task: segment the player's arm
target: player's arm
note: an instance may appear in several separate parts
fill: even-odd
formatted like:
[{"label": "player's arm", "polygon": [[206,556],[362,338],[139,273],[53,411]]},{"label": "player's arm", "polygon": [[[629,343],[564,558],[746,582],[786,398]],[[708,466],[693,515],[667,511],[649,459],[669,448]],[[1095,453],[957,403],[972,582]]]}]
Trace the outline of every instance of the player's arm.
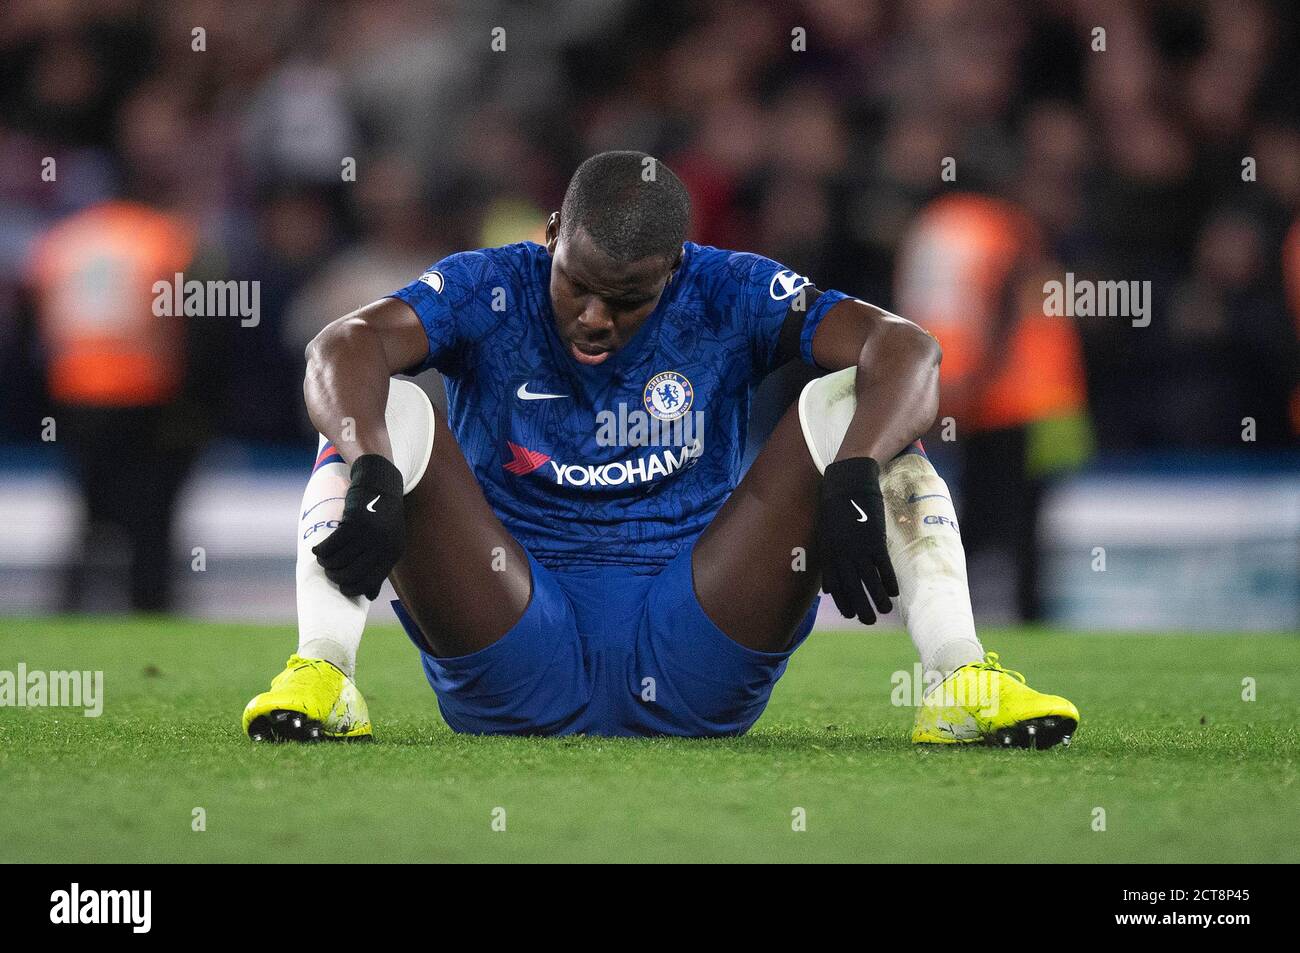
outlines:
[{"label": "player's arm", "polygon": [[385,416],[391,375],[416,368],[428,355],[428,340],[416,314],[406,303],[386,297],[330,324],[308,345],[304,394],[311,421],[351,465],[350,480],[339,528],[312,550],[330,580],[346,595],[374,598],[404,550],[405,533],[403,476],[394,462]]},{"label": "player's arm", "polygon": [[871,458],[881,465],[900,453],[931,427],[938,413],[941,350],[937,340],[914,323],[856,299],[845,299],[832,306],[818,326],[812,340],[812,354],[818,365],[832,371],[856,366],[857,409],[835,460]]},{"label": "player's arm", "polygon": [[404,301],[385,297],[327,325],[306,348],[307,368],[303,391],[310,419],[318,431],[332,441],[346,461],[353,462],[368,454],[376,454],[392,461],[392,452],[384,417],[390,377],[416,368],[428,357],[428,338],[415,312]]},{"label": "player's arm", "polygon": [[[856,615],[867,625],[875,621],[876,612],[888,612],[900,590],[888,551],[881,469],[930,427],[938,411],[940,348],[936,340],[914,323],[854,299],[844,299],[831,306],[814,330],[810,351],[817,364],[832,371],[855,367],[856,410],[835,458],[824,470],[818,516],[819,534],[823,547],[822,588],[832,596],[844,616]],[[876,611],[863,597],[864,587]]]}]

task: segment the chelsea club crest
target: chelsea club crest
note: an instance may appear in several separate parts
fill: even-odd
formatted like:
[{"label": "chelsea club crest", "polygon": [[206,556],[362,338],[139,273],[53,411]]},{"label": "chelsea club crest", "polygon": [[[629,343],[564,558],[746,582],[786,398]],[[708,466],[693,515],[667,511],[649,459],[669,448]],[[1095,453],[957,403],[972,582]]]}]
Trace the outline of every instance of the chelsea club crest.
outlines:
[{"label": "chelsea club crest", "polygon": [[689,380],[681,374],[674,371],[666,371],[657,374],[651,378],[644,389],[643,400],[646,409],[652,416],[661,420],[670,421],[681,417],[688,412],[693,403],[694,395],[693,388]]}]

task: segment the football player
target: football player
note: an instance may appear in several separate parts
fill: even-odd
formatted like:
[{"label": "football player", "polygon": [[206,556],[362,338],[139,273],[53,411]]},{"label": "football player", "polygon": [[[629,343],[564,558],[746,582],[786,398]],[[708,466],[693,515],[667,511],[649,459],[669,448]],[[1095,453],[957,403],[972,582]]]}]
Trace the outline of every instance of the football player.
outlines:
[{"label": "football player", "polygon": [[[310,344],[304,396],[322,440],[300,512],[297,574],[300,645],[283,672],[244,711],[243,726],[254,739],[362,738],[373,732],[365,703],[354,681],[356,655],[369,605],[389,578],[399,599],[394,604],[449,726],[470,733],[722,736],[743,734],[760,718],[774,685],[813,626],[821,588],[844,615],[870,625],[897,602],[933,686],[918,711],[913,741],[1048,746],[1070,738],[1079,720],[1074,704],[1031,689],[982,648],[973,620],[962,547],[950,493],[915,440],[934,422],[938,398],[939,345],[916,325],[835,290],[824,290],[768,258],[687,243],[690,202],[685,186],[662,162],[639,152],[605,152],[582,162],[547,225],[545,246],[529,242],[451,255],[393,294],[331,324]],[[795,357],[823,371],[784,415],[742,481],[738,479],[751,392],[770,371]],[[393,378],[433,367],[446,378],[449,406],[445,418],[413,383]]]}]

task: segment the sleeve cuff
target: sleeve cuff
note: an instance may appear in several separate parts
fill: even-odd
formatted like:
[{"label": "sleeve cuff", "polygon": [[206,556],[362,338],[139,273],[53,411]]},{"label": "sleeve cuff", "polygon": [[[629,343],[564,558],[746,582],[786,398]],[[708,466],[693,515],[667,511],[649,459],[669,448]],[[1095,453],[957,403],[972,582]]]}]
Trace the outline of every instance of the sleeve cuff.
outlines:
[{"label": "sleeve cuff", "polygon": [[820,294],[805,318],[800,337],[800,353],[804,362],[811,366],[823,369],[813,358],[812,343],[816,330],[829,309],[839,302],[850,298],[851,296],[837,290],[828,290]]},{"label": "sleeve cuff", "polygon": [[415,373],[432,367],[435,357],[435,343],[440,339],[440,329],[436,311],[439,296],[431,289],[417,281],[386,296],[402,301],[413,310],[424,329],[428,345],[425,357],[417,369],[410,372]]}]

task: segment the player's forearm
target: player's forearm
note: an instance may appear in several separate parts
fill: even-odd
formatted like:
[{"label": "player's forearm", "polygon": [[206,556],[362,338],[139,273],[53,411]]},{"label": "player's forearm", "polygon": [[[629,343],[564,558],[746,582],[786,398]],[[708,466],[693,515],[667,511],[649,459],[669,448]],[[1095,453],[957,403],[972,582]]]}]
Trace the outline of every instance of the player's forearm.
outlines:
[{"label": "player's forearm", "polygon": [[932,426],[938,411],[941,350],[936,340],[912,322],[886,314],[873,328],[860,352],[856,382],[857,410],[835,459],[870,457],[883,464],[898,454]]},{"label": "player's forearm", "polygon": [[390,373],[383,346],[378,334],[362,320],[345,318],[330,324],[308,345],[304,395],[310,419],[317,430],[331,440],[349,464],[365,454],[379,454],[391,460],[392,450],[384,415],[387,399]]}]

